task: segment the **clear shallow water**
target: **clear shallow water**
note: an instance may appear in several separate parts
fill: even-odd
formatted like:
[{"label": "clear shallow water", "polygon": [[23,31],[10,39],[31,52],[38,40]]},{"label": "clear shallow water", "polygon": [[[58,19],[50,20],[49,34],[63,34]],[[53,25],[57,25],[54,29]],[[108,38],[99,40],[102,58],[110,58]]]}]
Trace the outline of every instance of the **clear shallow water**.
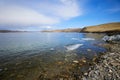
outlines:
[{"label": "clear shallow water", "polygon": [[[104,42],[100,39],[104,36],[104,34],[100,34],[82,33],[48,33],[32,32],[28,32],[26,33],[0,33],[0,79],[2,80],[6,80],[11,78],[13,80],[32,80],[36,79],[41,75],[44,73],[46,74],[48,78],[54,77],[57,72],[59,74],[67,67],[71,65],[69,63],[73,62],[74,60],[78,60],[84,57],[85,57],[88,59],[92,59],[92,57],[97,55],[98,53],[106,51],[105,50],[105,49],[95,45]],[[58,66],[60,66],[63,68],[58,68]],[[34,76],[33,74],[34,72]]]}]

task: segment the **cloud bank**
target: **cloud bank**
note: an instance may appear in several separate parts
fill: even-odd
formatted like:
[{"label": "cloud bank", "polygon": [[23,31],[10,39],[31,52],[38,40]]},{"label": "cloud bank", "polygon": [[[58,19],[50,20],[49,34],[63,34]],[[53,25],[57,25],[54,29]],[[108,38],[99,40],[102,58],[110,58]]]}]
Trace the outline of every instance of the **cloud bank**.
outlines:
[{"label": "cloud bank", "polygon": [[5,25],[20,25],[24,26],[35,25],[51,25],[59,23],[65,20],[68,20],[74,17],[80,16],[82,13],[82,9],[81,11],[80,7],[77,2],[79,1],[77,0],[56,0],[58,1],[54,0],[43,0],[37,1],[39,0],[34,0],[34,3],[31,2],[33,4],[29,5],[28,3],[30,3],[30,1],[28,0],[23,0],[25,1],[22,0],[17,2],[17,0],[15,1],[16,0],[11,0],[11,2],[8,1],[10,0],[1,0],[0,5],[0,24]]}]

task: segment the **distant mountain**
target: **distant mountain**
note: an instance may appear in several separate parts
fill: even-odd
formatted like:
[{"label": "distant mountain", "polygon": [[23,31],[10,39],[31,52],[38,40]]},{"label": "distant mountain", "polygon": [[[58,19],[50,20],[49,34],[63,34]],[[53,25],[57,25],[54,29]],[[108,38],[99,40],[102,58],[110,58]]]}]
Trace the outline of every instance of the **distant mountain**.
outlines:
[{"label": "distant mountain", "polygon": [[80,31],[83,32],[120,32],[120,22],[115,22],[117,23],[110,23],[97,25],[93,26],[89,26],[85,27]]},{"label": "distant mountain", "polygon": [[87,26],[81,29],[82,28],[74,28],[76,29],[72,28],[65,29],[57,30],[45,30],[41,32],[86,32],[99,33],[108,32],[106,33],[111,32],[120,32],[120,22],[114,22],[116,23],[111,23],[103,24],[92,26]]},{"label": "distant mountain", "polygon": [[[81,28],[68,28],[68,29],[61,29],[61,30],[44,30],[40,32],[90,32],[90,33],[103,33],[103,32],[109,33],[110,32],[111,33],[111,32],[115,32],[115,33],[117,32],[120,33],[120,22],[108,23],[106,24],[95,25],[95,26],[87,26],[81,29]],[[12,31],[12,30],[0,30],[0,33],[7,33],[7,32],[29,32],[29,31]],[[30,32],[31,32],[31,31]]]},{"label": "distant mountain", "polygon": [[80,32],[81,30],[81,28],[73,28],[75,29],[71,28],[66,29],[56,30],[45,30],[41,32]]},{"label": "distant mountain", "polygon": [[0,30],[0,33],[4,33],[15,32],[26,32],[24,31],[19,31],[7,30]]}]

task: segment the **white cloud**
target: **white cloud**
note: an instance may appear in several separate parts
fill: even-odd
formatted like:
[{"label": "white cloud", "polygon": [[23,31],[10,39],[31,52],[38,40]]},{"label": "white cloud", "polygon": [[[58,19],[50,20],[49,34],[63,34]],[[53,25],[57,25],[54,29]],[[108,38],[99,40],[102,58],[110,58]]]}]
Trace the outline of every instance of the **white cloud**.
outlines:
[{"label": "white cloud", "polygon": [[2,0],[4,3],[4,5],[0,5],[0,24],[10,24],[15,25],[13,24],[22,25],[26,25],[24,26],[29,25],[51,25],[61,22],[63,20],[67,20],[77,16],[79,16],[83,13],[81,9],[80,10],[80,6],[78,6],[78,0],[59,0],[56,2],[55,2],[51,0],[40,0],[42,1],[35,0],[36,2],[31,5],[33,6],[29,5],[28,6],[25,1],[28,1],[28,0],[23,1],[27,5],[25,5],[22,5],[23,2],[20,3],[17,2],[17,1],[12,4],[11,4],[14,0],[11,1],[11,3],[7,2],[4,1],[6,0]]},{"label": "white cloud", "polygon": [[[40,5],[38,6],[46,11],[42,11],[45,12],[46,12],[52,15],[59,17],[61,19],[70,19],[77,16],[82,15],[83,12],[82,11],[80,7],[77,2],[77,0],[59,0],[59,3],[54,4],[56,3],[50,3],[46,2],[38,4]],[[45,4],[47,5],[44,5]]]},{"label": "white cloud", "polygon": [[38,11],[34,11],[34,10],[21,7],[17,6],[7,6],[5,7],[0,7],[0,23],[3,24],[19,24],[28,25],[32,25],[47,24],[53,24],[58,22],[58,19],[57,21],[54,17],[54,19],[50,17],[37,12]]}]

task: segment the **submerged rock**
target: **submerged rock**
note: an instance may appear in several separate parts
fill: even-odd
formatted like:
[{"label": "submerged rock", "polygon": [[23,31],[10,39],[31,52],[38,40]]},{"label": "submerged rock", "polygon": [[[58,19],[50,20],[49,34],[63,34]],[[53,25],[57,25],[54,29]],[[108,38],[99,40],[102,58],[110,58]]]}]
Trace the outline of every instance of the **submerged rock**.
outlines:
[{"label": "submerged rock", "polygon": [[89,49],[87,49],[88,52],[89,50],[89,52],[93,50]]},{"label": "submerged rock", "polygon": [[0,69],[0,73],[2,70],[4,69]]}]

